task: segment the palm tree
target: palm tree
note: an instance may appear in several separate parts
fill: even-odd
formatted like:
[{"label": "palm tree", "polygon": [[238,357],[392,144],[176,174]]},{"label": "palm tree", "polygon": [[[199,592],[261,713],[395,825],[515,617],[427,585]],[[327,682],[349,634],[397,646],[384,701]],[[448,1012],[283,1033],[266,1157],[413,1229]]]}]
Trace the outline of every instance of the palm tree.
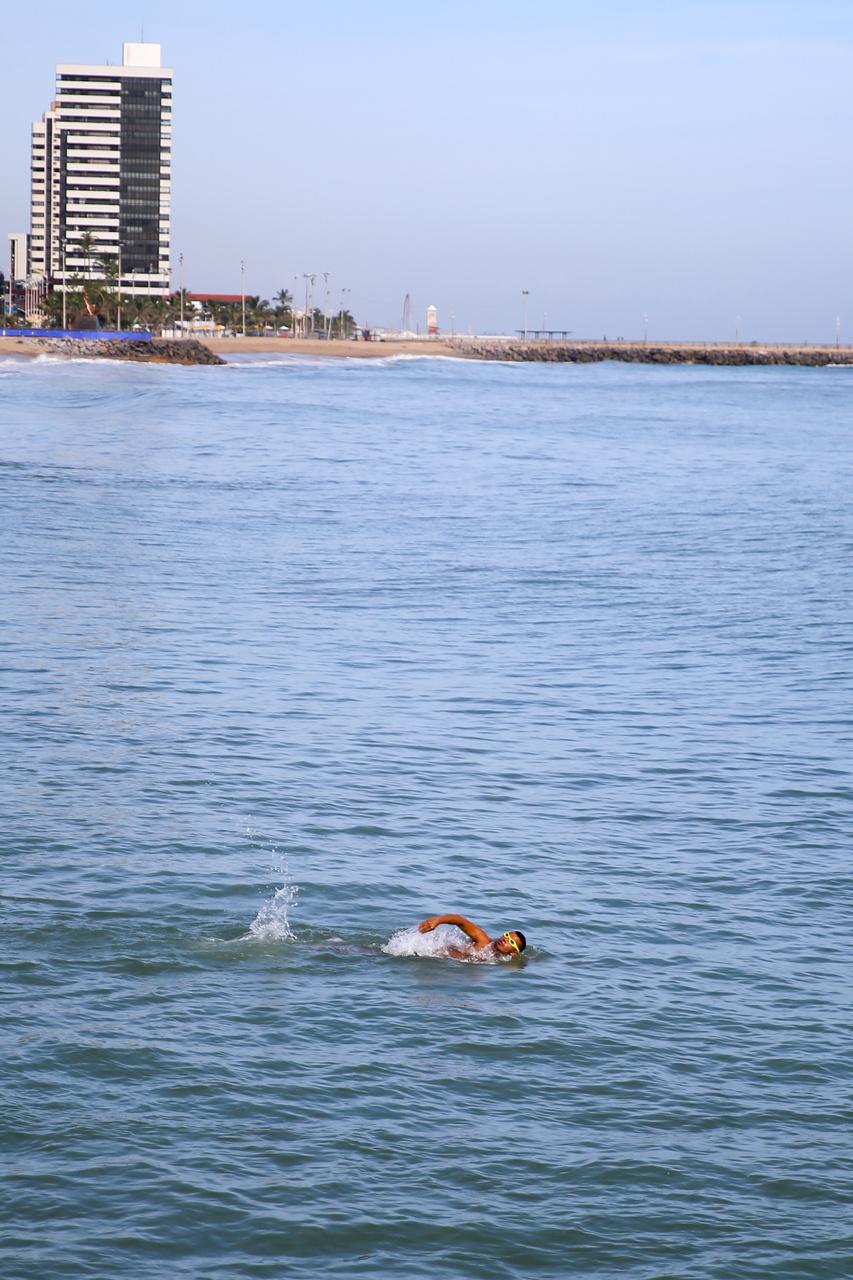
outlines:
[{"label": "palm tree", "polygon": [[106,281],[105,286],[98,290],[104,310],[104,318],[108,324],[117,323],[118,313],[120,302],[118,280],[118,259],[117,255],[102,254],[98,260]]},{"label": "palm tree", "polygon": [[332,318],[332,331],[339,337],[349,337],[356,327],[354,318],[348,310],[344,309]]},{"label": "palm tree", "polygon": [[91,262],[94,245],[94,233],[90,230],[85,230],[82,235],[79,242],[79,249],[86,262],[87,269],[86,274],[87,280],[91,275]]},{"label": "palm tree", "polygon": [[286,327],[292,330],[293,326],[292,301],[292,296],[288,290],[284,289],[280,289],[274,297],[275,308],[273,314],[275,322],[277,327]]}]

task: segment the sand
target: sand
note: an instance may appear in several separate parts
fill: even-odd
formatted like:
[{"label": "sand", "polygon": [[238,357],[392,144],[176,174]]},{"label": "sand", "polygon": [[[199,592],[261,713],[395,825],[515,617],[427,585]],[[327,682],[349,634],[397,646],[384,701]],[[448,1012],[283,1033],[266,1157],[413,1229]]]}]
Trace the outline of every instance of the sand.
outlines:
[{"label": "sand", "polygon": [[0,337],[0,358],[12,356],[36,356],[43,353],[39,342],[29,339],[23,339],[12,337]]},{"label": "sand", "polygon": [[460,352],[449,343],[438,340],[391,340],[380,342],[351,341],[336,339],[332,340],[259,338],[208,338],[198,335],[200,340],[210,349],[226,358],[231,354],[272,353],[285,355],[354,357],[359,358],[374,358],[405,354],[409,355],[460,356]]},{"label": "sand", "polygon": [[[229,355],[270,353],[282,355],[375,358],[403,354],[408,355],[459,356],[464,354],[450,344],[439,340],[368,342],[361,341],[259,338],[250,337],[225,339],[199,337],[200,341],[211,350],[227,359]],[[0,336],[0,356],[36,356],[43,353],[38,340]]]}]

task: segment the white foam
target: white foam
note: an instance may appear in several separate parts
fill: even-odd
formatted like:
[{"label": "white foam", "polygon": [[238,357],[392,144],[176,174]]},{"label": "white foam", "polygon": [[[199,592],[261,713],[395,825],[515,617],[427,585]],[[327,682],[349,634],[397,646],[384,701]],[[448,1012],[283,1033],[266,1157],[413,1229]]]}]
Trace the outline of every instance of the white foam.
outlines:
[{"label": "white foam", "polygon": [[435,354],[428,352],[398,352],[384,356],[358,357],[345,357],[350,360],[358,360],[362,363],[378,366],[385,366],[397,363],[402,363],[416,361],[427,361],[451,363],[472,363],[466,356],[452,356],[444,354]]},{"label": "white foam", "polygon": [[[439,925],[432,931],[422,934],[416,926],[402,928],[395,932],[381,948],[384,954],[401,957],[448,958],[449,948],[464,948],[470,945],[470,940],[455,925]],[[473,948],[465,960],[475,963],[496,963],[500,958],[489,948]]]},{"label": "white foam", "polygon": [[319,353],[280,352],[256,353],[254,357],[247,354],[228,352],[221,353],[230,369],[266,368],[265,369],[286,367],[292,369],[352,369],[387,368],[399,363],[419,362],[472,363],[467,357],[432,354],[428,352],[362,356],[350,355],[323,355]]}]

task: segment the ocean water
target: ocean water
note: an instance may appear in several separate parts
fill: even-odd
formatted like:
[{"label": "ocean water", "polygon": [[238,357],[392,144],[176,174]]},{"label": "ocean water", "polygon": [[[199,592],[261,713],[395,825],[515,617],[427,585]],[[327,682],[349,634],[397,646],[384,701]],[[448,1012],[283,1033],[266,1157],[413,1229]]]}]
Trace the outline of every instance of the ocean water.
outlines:
[{"label": "ocean water", "polygon": [[[214,370],[14,359],[0,363],[0,820],[2,1012],[0,1091],[0,1274],[6,1280],[232,1280],[325,1277],[525,1280],[546,1277],[840,1280],[853,1274],[851,743],[853,731],[851,371],[509,366],[432,359],[328,362],[254,358]],[[418,919],[461,911],[490,931],[521,927],[530,945],[520,962],[475,966],[418,953]]]}]

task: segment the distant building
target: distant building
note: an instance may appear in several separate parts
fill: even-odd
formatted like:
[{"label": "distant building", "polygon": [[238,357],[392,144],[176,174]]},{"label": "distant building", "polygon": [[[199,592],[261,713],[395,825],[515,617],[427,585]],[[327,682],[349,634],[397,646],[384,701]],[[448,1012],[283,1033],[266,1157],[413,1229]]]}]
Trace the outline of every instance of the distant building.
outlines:
[{"label": "distant building", "polygon": [[172,70],[161,67],[160,44],[124,43],[122,66],[61,64],[56,67],[56,98],[42,120],[32,126],[30,275],[49,277],[59,291],[73,287],[74,276],[94,279],[120,278],[123,293],[162,296],[170,291],[170,250]]},{"label": "distant building", "polygon": [[28,273],[28,235],[24,232],[12,232],[8,237],[10,244],[10,279],[15,282],[25,280]]}]

